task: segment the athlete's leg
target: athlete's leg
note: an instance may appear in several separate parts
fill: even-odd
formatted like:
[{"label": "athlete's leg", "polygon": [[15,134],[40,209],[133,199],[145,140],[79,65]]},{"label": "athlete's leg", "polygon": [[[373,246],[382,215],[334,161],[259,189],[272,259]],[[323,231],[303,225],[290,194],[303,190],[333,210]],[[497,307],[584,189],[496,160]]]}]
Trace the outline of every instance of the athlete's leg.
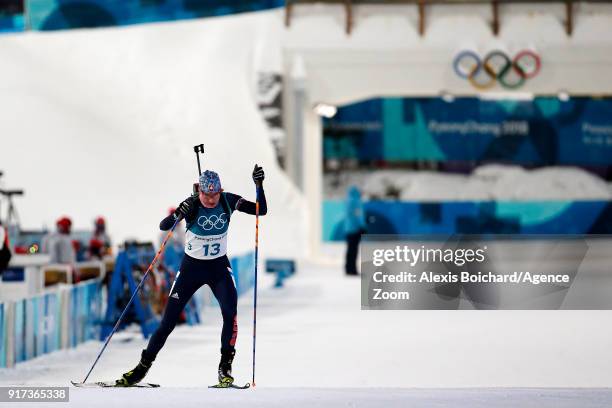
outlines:
[{"label": "athlete's leg", "polygon": [[231,270],[226,257],[223,263],[215,266],[215,281],[209,284],[214,295],[219,302],[223,318],[223,324],[221,336],[221,358],[218,369],[218,377],[220,383],[231,384],[234,380],[231,373],[232,369],[232,364],[235,353],[235,346],[237,335],[237,293],[234,281],[231,275]]},{"label": "athlete's leg", "polygon": [[197,290],[204,284],[202,277],[202,271],[198,271],[197,261],[189,259],[184,259],[170,291],[167,304],[164,311],[160,325],[151,337],[147,347],[143,354],[149,360],[153,361],[165,343],[166,339],[175,327],[182,312],[186,304]]},{"label": "athlete's leg", "polygon": [[198,288],[204,284],[204,280],[198,268],[197,261],[185,255],[181,266],[170,291],[168,302],[164,311],[163,317],[160,325],[151,337],[146,349],[142,351],[141,360],[135,368],[123,374],[121,378],[116,381],[117,385],[122,386],[129,386],[140,382],[146,375],[157,355],[164,344],[167,338],[174,328],[185,305],[189,300]]},{"label": "athlete's leg", "polygon": [[217,266],[218,269],[216,274],[217,279],[214,283],[210,283],[211,290],[218,301],[220,306],[223,319],[223,324],[221,336],[221,351],[233,352],[236,341],[238,328],[237,325],[237,291],[230,270],[229,263],[225,263]]}]

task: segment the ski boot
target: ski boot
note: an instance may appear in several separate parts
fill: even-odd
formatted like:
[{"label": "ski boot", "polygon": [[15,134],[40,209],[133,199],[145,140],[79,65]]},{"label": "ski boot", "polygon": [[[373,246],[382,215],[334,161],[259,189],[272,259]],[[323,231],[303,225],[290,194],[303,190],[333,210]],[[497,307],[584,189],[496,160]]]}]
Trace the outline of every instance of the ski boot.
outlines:
[{"label": "ski boot", "polygon": [[223,385],[228,387],[232,385],[234,381],[234,379],[231,374],[232,366],[233,359],[235,355],[235,350],[231,350],[229,351],[222,351],[221,359],[219,364],[218,371],[218,375],[219,385]]},{"label": "ski boot", "polygon": [[141,355],[141,359],[137,366],[133,369],[123,374],[121,379],[116,380],[116,386],[121,386],[128,387],[138,383],[143,380],[151,366],[154,361],[149,359],[145,356],[145,350],[143,350]]}]

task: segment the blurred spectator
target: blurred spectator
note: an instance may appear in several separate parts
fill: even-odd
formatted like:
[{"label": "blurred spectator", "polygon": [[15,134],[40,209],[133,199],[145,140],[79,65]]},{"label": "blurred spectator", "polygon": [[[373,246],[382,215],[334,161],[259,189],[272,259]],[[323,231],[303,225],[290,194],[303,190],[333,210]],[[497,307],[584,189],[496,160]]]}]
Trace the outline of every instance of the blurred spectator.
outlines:
[{"label": "blurred spectator", "polygon": [[111,242],[110,238],[106,232],[106,223],[104,217],[97,217],[94,223],[94,232],[90,240],[89,245],[89,255],[90,259],[102,259],[106,255],[111,253]]},{"label": "blurred spectator", "polygon": [[3,227],[2,223],[0,223],[0,276],[2,275],[3,271],[7,268],[12,255],[10,250],[7,229]]},{"label": "blurred spectator", "polygon": [[50,263],[71,264],[76,263],[76,252],[72,240],[70,236],[72,223],[69,217],[62,217],[56,222],[57,230],[58,231],[47,234],[42,241],[42,252],[50,255]]},{"label": "blurred spectator", "polygon": [[24,14],[24,0],[0,0],[0,15],[6,15],[11,16],[9,15]]},{"label": "blurred spectator", "polygon": [[347,275],[358,275],[357,270],[356,261],[361,235],[366,232],[365,225],[365,219],[360,190],[355,186],[351,186],[348,191],[346,205],[346,214],[344,224],[346,237],[347,247],[345,265],[345,271]]}]

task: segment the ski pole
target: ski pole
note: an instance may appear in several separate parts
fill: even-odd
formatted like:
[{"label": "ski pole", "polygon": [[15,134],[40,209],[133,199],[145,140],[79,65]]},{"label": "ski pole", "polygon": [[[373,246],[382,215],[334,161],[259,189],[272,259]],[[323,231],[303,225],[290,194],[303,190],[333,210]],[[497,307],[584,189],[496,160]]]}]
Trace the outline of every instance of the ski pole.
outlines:
[{"label": "ski pole", "polygon": [[259,199],[258,188],[256,185],[256,212],[255,241],[255,259],[254,276],[254,294],[253,329],[253,364],[252,371],[253,369],[252,384],[255,388],[255,363],[256,341],[256,321],[257,299],[257,283],[258,255],[258,242],[259,208]]},{"label": "ski pole", "polygon": [[173,233],[174,229],[181,219],[179,216],[175,221],[172,227],[166,236],[153,260],[144,274],[142,279],[136,288],[131,297],[117,321],[113,329],[107,338],[102,348],[94,362],[89,371],[82,382],[85,383],[99,360],[105,349],[109,343],[113,335],[118,328],[126,312],[129,308],[135,297],[139,291],[144,282],[163,251],[167,243],[171,237]]}]

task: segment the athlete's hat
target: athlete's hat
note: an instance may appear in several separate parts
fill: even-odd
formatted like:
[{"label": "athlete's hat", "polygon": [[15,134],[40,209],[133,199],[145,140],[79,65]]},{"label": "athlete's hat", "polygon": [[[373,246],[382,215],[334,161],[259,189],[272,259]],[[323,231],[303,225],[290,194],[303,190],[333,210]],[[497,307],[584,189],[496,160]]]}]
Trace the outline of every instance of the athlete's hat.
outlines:
[{"label": "athlete's hat", "polygon": [[207,170],[201,174],[199,179],[199,183],[200,191],[206,193],[215,193],[221,191],[221,184],[219,176],[215,171]]}]

